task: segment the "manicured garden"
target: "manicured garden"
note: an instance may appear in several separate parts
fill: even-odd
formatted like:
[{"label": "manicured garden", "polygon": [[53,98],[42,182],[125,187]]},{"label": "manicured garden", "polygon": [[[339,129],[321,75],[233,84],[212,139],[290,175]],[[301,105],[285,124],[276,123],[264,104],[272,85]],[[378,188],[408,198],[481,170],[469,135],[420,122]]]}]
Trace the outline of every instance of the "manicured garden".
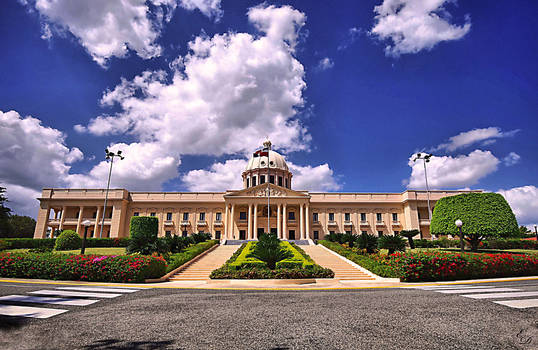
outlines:
[{"label": "manicured garden", "polygon": [[322,267],[318,265],[300,248],[296,245],[288,242],[280,241],[275,234],[261,234],[258,242],[249,242],[242,245],[223,266],[215,270],[211,273],[210,278],[215,279],[293,279],[316,278],[330,278],[334,277],[333,271]]}]

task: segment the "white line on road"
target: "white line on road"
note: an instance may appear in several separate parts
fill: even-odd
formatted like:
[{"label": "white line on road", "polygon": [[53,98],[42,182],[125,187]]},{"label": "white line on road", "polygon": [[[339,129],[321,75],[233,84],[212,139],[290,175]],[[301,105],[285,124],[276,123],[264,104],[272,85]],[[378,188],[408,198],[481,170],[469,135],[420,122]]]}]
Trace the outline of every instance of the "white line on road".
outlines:
[{"label": "white line on road", "polygon": [[22,306],[0,305],[0,315],[12,316],[25,317],[38,318],[42,319],[51,317],[69,311],[62,309],[56,309],[42,308]]},{"label": "white line on road", "polygon": [[498,292],[507,292],[518,291],[521,289],[509,288],[481,288],[477,289],[464,289],[442,290],[438,290],[437,292],[445,294],[455,294],[469,292],[467,293]]},{"label": "white line on road", "polygon": [[523,300],[518,300],[498,301],[492,301],[495,303],[502,305],[508,306],[514,308],[518,308],[520,309],[525,308],[538,307],[538,299],[525,299]]},{"label": "white line on road", "polygon": [[0,301],[20,302],[49,304],[60,305],[83,306],[89,305],[97,302],[100,300],[78,299],[66,298],[44,297],[33,296],[19,295],[9,295],[0,297]]},{"label": "white line on road", "polygon": [[139,291],[139,289],[131,289],[119,288],[97,287],[87,287],[82,286],[78,287],[59,287],[55,289],[66,290],[82,291],[97,292],[104,292],[123,293],[131,293]]},{"label": "white line on road", "polygon": [[455,290],[459,289],[463,290],[468,289],[480,289],[491,288],[495,288],[497,287],[489,286],[459,286],[455,287],[449,286],[438,286],[434,287],[421,287],[417,289],[432,291],[443,290]]},{"label": "white line on road", "polygon": [[29,292],[29,294],[47,295],[62,296],[78,297],[103,298],[114,298],[120,296],[124,294],[102,293],[80,292],[71,291],[53,290],[41,290],[37,291]]},{"label": "white line on road", "polygon": [[495,293],[479,294],[475,294],[461,295],[464,297],[478,299],[504,298],[515,298],[519,297],[538,296],[538,291],[533,291],[529,292],[525,292],[505,293]]}]

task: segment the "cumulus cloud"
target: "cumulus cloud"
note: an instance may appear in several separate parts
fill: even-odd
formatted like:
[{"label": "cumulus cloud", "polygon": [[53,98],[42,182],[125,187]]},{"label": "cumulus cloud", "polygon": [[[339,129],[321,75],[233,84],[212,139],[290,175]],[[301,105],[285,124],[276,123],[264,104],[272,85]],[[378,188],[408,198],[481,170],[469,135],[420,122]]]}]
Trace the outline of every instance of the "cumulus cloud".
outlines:
[{"label": "cumulus cloud", "polygon": [[531,185],[518,187],[505,190],[501,189],[497,192],[504,196],[512,208],[520,225],[524,225],[530,228],[533,225],[538,224],[538,187]]},{"label": "cumulus cloud", "polygon": [[496,139],[510,137],[514,136],[517,132],[521,131],[519,129],[503,132],[499,127],[489,127],[487,128],[479,128],[464,132],[449,138],[448,142],[439,145],[432,150],[434,151],[445,150],[451,152],[477,143],[482,141],[482,145],[488,145],[495,142]]},{"label": "cumulus cloud", "polygon": [[[214,163],[208,169],[192,170],[185,174],[182,179],[190,191],[223,191],[231,189],[239,189],[243,188],[241,176],[247,165],[248,161],[245,159],[234,159],[228,160],[223,163]],[[332,191],[341,189],[342,186],[337,182],[334,176],[333,171],[326,163],[318,166],[299,166],[287,161],[289,169],[293,173],[292,188],[299,190],[322,191]]]},{"label": "cumulus cloud", "polygon": [[471,27],[470,18],[466,16],[464,25],[460,26],[451,23],[451,16],[444,4],[457,2],[450,0],[383,0],[382,4],[374,7],[375,23],[369,33],[381,40],[387,40],[392,42],[385,47],[386,56],[398,56],[402,54],[416,53],[424,49],[429,50],[440,42],[460,39],[468,33]]},{"label": "cumulus cloud", "polygon": [[[288,6],[280,7],[261,5],[248,10],[249,21],[261,32],[259,36],[231,32],[210,37],[203,34],[195,38],[188,44],[189,50],[181,65],[174,65],[171,78],[163,71],[146,71],[129,81],[124,79],[115,88],[104,93],[101,102],[104,106],[119,105],[121,111],[113,115],[102,115],[90,121],[87,130],[96,135],[128,132],[143,142],[157,142],[165,150],[174,150],[181,154],[207,154],[214,155],[246,153],[257,147],[264,136],[268,136],[282,149],[293,151],[306,149],[310,138],[298,118],[297,111],[304,103],[302,92],[306,86],[303,66],[294,56],[295,45],[299,30],[306,20],[304,14]],[[77,131],[84,131],[83,126],[77,126]]]},{"label": "cumulus cloud", "polygon": [[503,163],[507,166],[512,166],[516,164],[520,161],[521,157],[521,156],[514,152],[510,152],[507,156],[503,158]]},{"label": "cumulus cloud", "polygon": [[201,11],[205,15],[210,18],[214,18],[217,22],[222,16],[223,12],[221,9],[221,0],[180,0],[180,6],[188,10],[193,10],[197,9]]},{"label": "cumulus cloud", "polygon": [[[467,187],[475,184],[482,178],[496,171],[500,161],[489,151],[475,150],[467,155],[451,156],[433,156],[427,166],[428,183],[431,189],[454,188],[458,188]],[[409,189],[426,189],[423,161],[421,159],[413,163],[412,156],[407,164],[413,169],[409,179],[405,181]]]},{"label": "cumulus cloud", "polygon": [[34,189],[14,184],[6,183],[0,183],[1,186],[6,188],[6,196],[8,200],[7,206],[12,209],[12,214],[24,215],[32,217],[36,217],[37,211],[39,204],[37,198],[41,197],[41,191],[34,190]]},{"label": "cumulus cloud", "polygon": [[334,67],[334,61],[332,61],[329,57],[325,57],[318,62],[317,69],[321,71],[323,71],[331,68]]},{"label": "cumulus cloud", "polygon": [[337,50],[340,51],[345,50],[355,42],[363,32],[362,28],[353,27],[349,29],[347,33],[347,37],[344,39],[342,43],[338,45]]}]

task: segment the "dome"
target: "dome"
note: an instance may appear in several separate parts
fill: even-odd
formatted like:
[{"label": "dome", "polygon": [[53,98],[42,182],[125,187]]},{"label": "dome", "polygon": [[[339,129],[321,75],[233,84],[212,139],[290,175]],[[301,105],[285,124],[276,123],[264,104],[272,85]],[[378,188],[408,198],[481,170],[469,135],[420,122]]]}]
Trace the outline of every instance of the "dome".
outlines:
[{"label": "dome", "polygon": [[[267,163],[268,159],[266,155],[267,151],[260,150],[262,151],[256,151],[249,161],[245,170],[246,171],[257,169],[267,169]],[[269,150],[269,169],[279,169],[289,171],[288,167],[285,160],[283,156],[273,150]]]}]

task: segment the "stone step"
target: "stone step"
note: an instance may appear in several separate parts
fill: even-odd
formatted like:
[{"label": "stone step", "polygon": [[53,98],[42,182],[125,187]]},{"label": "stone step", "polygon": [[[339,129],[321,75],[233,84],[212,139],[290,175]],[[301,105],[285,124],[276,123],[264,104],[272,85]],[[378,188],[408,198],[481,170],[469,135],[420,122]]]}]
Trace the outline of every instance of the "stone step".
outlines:
[{"label": "stone step", "polygon": [[319,265],[331,269],[335,274],[335,279],[346,280],[375,280],[375,278],[345,261],[339,256],[333,254],[322,247],[314,245],[315,246],[308,246],[302,247],[305,252]]},{"label": "stone step", "polygon": [[170,281],[187,280],[208,280],[211,272],[224,264],[240,246],[239,245],[229,246],[224,246],[220,245],[214,250],[204,256],[199,260],[195,262],[183,270],[177,273],[170,278]]}]

